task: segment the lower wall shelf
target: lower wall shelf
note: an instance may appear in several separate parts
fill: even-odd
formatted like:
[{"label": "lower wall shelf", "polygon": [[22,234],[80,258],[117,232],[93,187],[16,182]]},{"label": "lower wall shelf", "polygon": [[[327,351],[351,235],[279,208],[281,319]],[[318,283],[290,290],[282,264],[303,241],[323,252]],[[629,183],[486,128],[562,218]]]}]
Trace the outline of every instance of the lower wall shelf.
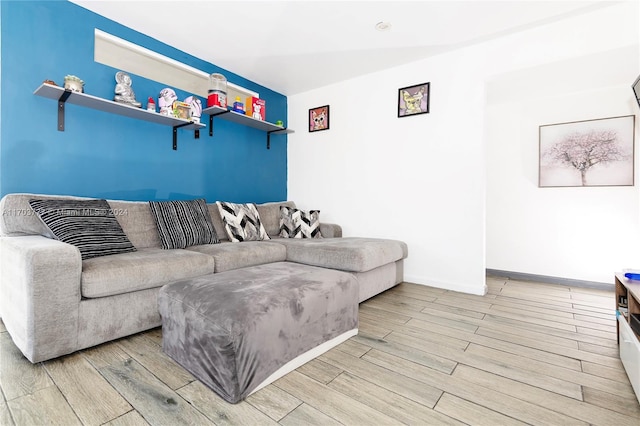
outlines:
[{"label": "lower wall shelf", "polygon": [[206,108],[202,111],[203,115],[209,115],[209,135],[213,137],[213,118],[216,117],[239,124],[265,131],[267,134],[267,149],[270,149],[270,138],[271,134],[287,134],[294,133],[294,131],[283,126],[261,120],[233,111],[216,106]]}]

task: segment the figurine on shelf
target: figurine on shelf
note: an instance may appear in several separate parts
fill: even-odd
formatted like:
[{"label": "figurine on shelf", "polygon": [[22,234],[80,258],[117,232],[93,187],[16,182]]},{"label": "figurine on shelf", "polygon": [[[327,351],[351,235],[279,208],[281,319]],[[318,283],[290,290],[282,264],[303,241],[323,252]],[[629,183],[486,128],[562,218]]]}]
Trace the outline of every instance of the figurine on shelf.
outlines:
[{"label": "figurine on shelf", "polygon": [[202,102],[197,96],[193,95],[186,98],[184,102],[190,105],[190,117],[193,122],[199,123],[201,118],[202,110]]},{"label": "figurine on shelf", "polygon": [[64,79],[64,88],[76,92],[80,92],[80,93],[84,92],[84,81],[82,80],[78,77],[74,75],[66,75]]},{"label": "figurine on shelf", "polygon": [[135,94],[131,86],[132,82],[130,77],[126,72],[120,71],[115,74],[115,79],[117,83],[115,87],[115,94],[114,101],[122,103],[128,104],[135,107],[140,107],[143,105],[135,99]]},{"label": "figurine on shelf", "polygon": [[147,111],[154,112],[156,112],[156,105],[154,100],[151,96],[150,98],[149,96],[147,106]]},{"label": "figurine on shelf", "polygon": [[174,101],[173,106],[173,115],[177,118],[183,119],[187,120],[190,119],[190,105],[184,102],[176,101]]},{"label": "figurine on shelf", "polygon": [[174,90],[170,88],[165,88],[160,91],[159,95],[158,100],[159,113],[163,115],[172,116],[173,114],[173,102],[177,100],[177,96]]}]

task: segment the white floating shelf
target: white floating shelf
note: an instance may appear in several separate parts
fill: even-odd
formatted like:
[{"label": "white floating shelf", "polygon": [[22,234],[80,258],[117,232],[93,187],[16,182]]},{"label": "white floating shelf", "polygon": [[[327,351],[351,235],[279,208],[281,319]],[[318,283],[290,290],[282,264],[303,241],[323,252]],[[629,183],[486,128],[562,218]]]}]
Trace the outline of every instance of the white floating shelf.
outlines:
[{"label": "white floating shelf", "polygon": [[[84,93],[74,92],[70,92],[67,99],[63,101],[61,99],[64,94],[69,92],[60,87],[44,83],[35,90],[34,94],[40,96],[56,100],[60,102],[64,102],[115,114],[155,123],[174,127],[179,126],[180,128],[196,130],[206,127],[204,124],[191,122],[193,121],[163,115],[125,104],[101,98]],[[58,130],[65,130],[63,128]]]},{"label": "white floating shelf", "polygon": [[216,117],[239,124],[258,129],[267,132],[267,149],[270,149],[270,137],[272,133],[283,134],[287,134],[294,133],[294,131],[285,127],[261,120],[253,118],[253,117],[217,106],[213,106],[207,108],[202,111],[203,115],[209,115],[209,133],[211,137],[213,134],[213,117]]},{"label": "white floating shelf", "polygon": [[276,125],[276,124],[253,118],[253,117],[217,106],[212,106],[203,110],[203,115],[218,116],[223,119],[236,123],[266,131],[282,131],[287,130],[285,127]]},{"label": "white floating shelf", "polygon": [[43,97],[56,100],[58,103],[58,131],[64,131],[65,104],[69,103],[105,112],[124,116],[136,119],[173,127],[173,149],[177,151],[177,129],[180,128],[195,130],[195,138],[199,138],[199,129],[206,127],[204,124],[198,123],[188,120],[162,115],[155,112],[149,111],[129,105],[105,99],[83,93],[70,91],[58,86],[42,83],[34,92],[34,94]]}]

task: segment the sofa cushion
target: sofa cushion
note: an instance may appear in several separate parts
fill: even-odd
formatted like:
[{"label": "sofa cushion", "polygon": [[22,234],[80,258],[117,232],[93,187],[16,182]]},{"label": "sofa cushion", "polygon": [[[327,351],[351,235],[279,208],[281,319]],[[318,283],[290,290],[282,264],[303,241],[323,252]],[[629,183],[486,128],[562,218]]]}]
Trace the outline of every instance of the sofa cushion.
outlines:
[{"label": "sofa cushion", "polygon": [[364,272],[395,261],[406,258],[408,253],[407,246],[404,242],[395,240],[351,237],[345,238],[299,239],[292,239],[280,238],[275,241],[287,247],[287,261],[294,262],[352,272]]},{"label": "sofa cushion", "polygon": [[140,249],[134,253],[120,254],[107,257],[98,257],[83,261],[81,280],[81,292],[83,297],[90,298],[95,298],[108,296],[161,286],[174,281],[211,273],[215,271],[215,262],[213,257],[199,253],[185,250],[166,250],[159,248]]},{"label": "sofa cushion", "polygon": [[269,202],[260,204],[256,204],[256,207],[260,216],[262,223],[266,231],[269,236],[277,236],[280,231],[280,207],[283,206],[291,208],[296,208],[294,201],[280,201],[278,202]]},{"label": "sofa cushion", "polygon": [[164,249],[178,249],[203,244],[214,244],[219,242],[204,199],[194,200],[156,201],[148,202],[157,226],[158,233]]},{"label": "sofa cushion", "polygon": [[226,233],[230,241],[235,242],[268,240],[269,236],[261,222],[260,216],[254,203],[239,204],[233,203],[216,201],[218,207],[225,226]]},{"label": "sofa cushion", "polygon": [[315,210],[305,211],[294,208],[290,208],[286,206],[280,206],[280,229],[279,236],[285,238],[323,238],[320,229],[319,210]]},{"label": "sofa cushion", "polygon": [[51,231],[38,216],[33,210],[29,204],[29,200],[34,199],[55,199],[59,200],[63,199],[86,200],[91,198],[56,195],[49,195],[25,193],[12,193],[4,196],[0,201],[0,235],[7,236],[40,235],[54,239],[55,237]]},{"label": "sofa cushion", "polygon": [[115,215],[123,230],[131,242],[137,249],[150,248],[161,248],[162,246],[155,221],[151,210],[147,201],[130,201],[108,200],[111,207]]},{"label": "sofa cushion", "polygon": [[47,200],[31,199],[29,204],[58,240],[75,246],[79,249],[82,260],[103,256],[132,252],[136,250],[125,234],[113,213],[109,204],[106,200]]},{"label": "sofa cushion", "polygon": [[[40,235],[50,238],[56,238],[28,204],[29,199],[57,199],[88,200],[88,197],[63,196],[36,194],[15,193],[5,195],[0,202],[0,235],[7,236]],[[138,249],[152,247],[162,247],[153,218],[147,201],[137,201],[107,200],[122,229],[134,246]]]},{"label": "sofa cushion", "polygon": [[221,272],[251,266],[275,262],[280,262],[286,260],[286,247],[277,243],[266,241],[248,241],[241,244],[236,244],[228,242],[214,245],[205,245],[190,247],[186,250],[202,253],[212,256],[215,260],[215,272]]},{"label": "sofa cushion", "polygon": [[219,241],[224,241],[228,239],[224,223],[218,207],[216,203],[207,204],[207,206],[209,213],[211,219],[217,234]]}]

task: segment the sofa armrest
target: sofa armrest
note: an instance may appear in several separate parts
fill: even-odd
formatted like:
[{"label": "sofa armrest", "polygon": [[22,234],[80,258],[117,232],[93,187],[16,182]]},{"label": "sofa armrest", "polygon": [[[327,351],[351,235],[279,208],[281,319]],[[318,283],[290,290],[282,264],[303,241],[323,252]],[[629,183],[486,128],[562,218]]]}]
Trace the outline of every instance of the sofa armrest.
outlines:
[{"label": "sofa armrest", "polygon": [[321,235],[325,238],[337,238],[342,237],[342,229],[340,225],[328,223],[324,223],[320,222],[320,231]]},{"label": "sofa armrest", "polygon": [[5,325],[15,344],[30,361],[34,363],[70,353],[77,349],[77,337],[79,304],[81,297],[81,278],[82,262],[79,250],[74,246],[55,240],[40,236],[0,237],[0,314]]}]

